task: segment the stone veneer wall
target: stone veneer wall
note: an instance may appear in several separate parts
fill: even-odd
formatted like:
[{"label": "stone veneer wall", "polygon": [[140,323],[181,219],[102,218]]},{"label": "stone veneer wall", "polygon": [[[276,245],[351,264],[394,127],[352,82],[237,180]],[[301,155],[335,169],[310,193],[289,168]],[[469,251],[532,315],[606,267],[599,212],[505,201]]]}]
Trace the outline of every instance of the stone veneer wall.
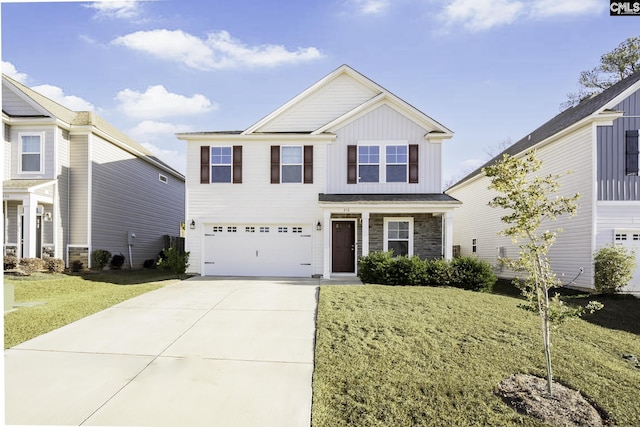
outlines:
[{"label": "stone veneer wall", "polygon": [[399,215],[377,214],[371,214],[370,219],[369,244],[370,252],[378,251],[382,251],[384,247],[384,218],[395,217],[414,217],[414,255],[418,256],[422,259],[428,259],[439,258],[443,256],[442,245],[442,221],[441,217],[430,214],[409,214]]}]

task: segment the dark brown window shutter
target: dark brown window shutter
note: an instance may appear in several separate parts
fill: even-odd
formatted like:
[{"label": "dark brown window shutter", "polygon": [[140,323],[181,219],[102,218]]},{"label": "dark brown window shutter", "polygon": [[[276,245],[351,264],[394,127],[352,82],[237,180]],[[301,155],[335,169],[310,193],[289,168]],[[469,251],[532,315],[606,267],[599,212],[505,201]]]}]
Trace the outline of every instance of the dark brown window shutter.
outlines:
[{"label": "dark brown window shutter", "polygon": [[305,184],[313,184],[313,146],[304,146],[304,168],[303,179]]},{"label": "dark brown window shutter", "polygon": [[276,184],[280,183],[280,146],[271,146],[271,183]]},{"label": "dark brown window shutter", "polygon": [[232,169],[232,181],[235,185],[235,183],[242,183],[242,146],[233,146],[233,150],[232,161],[233,164]]},{"label": "dark brown window shutter", "polygon": [[358,180],[357,173],[357,145],[347,145],[347,184],[356,184]]},{"label": "dark brown window shutter", "polygon": [[201,166],[200,181],[201,184],[210,184],[210,150],[209,146],[201,146],[200,161]]},{"label": "dark brown window shutter", "polygon": [[409,183],[419,183],[418,177],[419,167],[418,163],[419,155],[418,157],[419,150],[419,146],[416,144],[412,144],[408,146],[409,150]]},{"label": "dark brown window shutter", "polygon": [[639,171],[639,166],[638,161],[639,151],[638,142],[639,130],[627,130],[626,133],[625,149],[626,155],[625,164],[626,168],[626,175],[630,175],[637,176]]}]

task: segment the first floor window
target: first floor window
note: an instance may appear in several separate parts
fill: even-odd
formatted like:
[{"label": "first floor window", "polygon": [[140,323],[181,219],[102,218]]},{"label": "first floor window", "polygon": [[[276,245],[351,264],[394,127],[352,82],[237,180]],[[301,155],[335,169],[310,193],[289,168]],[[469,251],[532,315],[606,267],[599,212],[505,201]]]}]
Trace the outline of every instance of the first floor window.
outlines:
[{"label": "first floor window", "polygon": [[384,246],[385,251],[389,250],[393,250],[393,256],[409,256],[413,255],[413,218],[385,218],[384,223],[384,231],[385,235]]},{"label": "first floor window", "polygon": [[281,183],[302,183],[303,154],[301,146],[283,146],[281,149]]},{"label": "first floor window", "polygon": [[33,172],[37,173],[41,172],[42,158],[42,139],[41,135],[31,134],[33,135],[21,135],[21,172]]},{"label": "first floor window", "polygon": [[472,239],[472,253],[476,253],[477,251],[477,239],[473,238],[475,239]]},{"label": "first floor window", "polygon": [[216,183],[231,183],[232,161],[232,147],[211,147],[211,182]]}]

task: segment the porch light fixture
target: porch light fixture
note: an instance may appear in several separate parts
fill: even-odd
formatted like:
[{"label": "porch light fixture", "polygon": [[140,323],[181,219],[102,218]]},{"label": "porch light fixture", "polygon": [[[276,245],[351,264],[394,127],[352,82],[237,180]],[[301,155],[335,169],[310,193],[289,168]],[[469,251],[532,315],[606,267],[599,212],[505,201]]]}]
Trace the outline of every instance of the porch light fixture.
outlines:
[{"label": "porch light fixture", "polygon": [[43,216],[43,220],[46,222],[51,222],[52,220],[52,216],[51,212],[45,212]]},{"label": "porch light fixture", "polygon": [[322,225],[320,221],[318,221],[316,225],[316,229],[317,231],[321,231],[322,229]]},{"label": "porch light fixture", "polygon": [[191,223],[190,224],[190,229],[193,230],[195,229],[195,220],[192,219]]}]

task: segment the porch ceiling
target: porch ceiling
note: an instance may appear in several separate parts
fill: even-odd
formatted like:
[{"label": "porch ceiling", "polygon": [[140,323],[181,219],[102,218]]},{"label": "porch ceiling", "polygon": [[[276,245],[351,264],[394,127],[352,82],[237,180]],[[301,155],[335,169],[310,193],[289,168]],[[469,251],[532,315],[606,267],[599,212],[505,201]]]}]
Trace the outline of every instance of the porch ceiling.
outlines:
[{"label": "porch ceiling", "polygon": [[3,182],[3,191],[20,192],[24,191],[29,192],[48,185],[53,185],[57,180],[19,180],[8,180]]}]

